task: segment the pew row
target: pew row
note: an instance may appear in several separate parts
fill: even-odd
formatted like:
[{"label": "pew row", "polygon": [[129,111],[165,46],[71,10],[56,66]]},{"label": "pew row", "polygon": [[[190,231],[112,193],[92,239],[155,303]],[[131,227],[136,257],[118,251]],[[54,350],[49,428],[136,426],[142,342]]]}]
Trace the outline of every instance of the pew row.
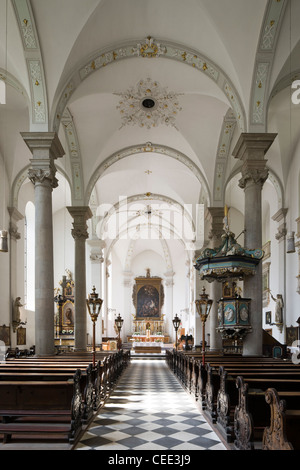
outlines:
[{"label": "pew row", "polygon": [[13,435],[21,435],[35,442],[56,439],[74,445],[83,430],[89,424],[95,413],[110,395],[120,375],[130,360],[130,352],[122,351],[104,356],[94,366],[89,362],[89,357],[77,357],[72,361],[71,357],[66,360],[51,358],[44,359],[37,358],[8,360],[0,364],[0,433],[3,437],[3,443],[9,442]]},{"label": "pew row", "polygon": [[[167,355],[167,363],[182,384],[198,403],[203,414],[220,436],[229,448],[240,450],[251,450],[259,448],[277,450],[283,450],[283,448],[298,449],[300,439],[294,437],[300,435],[300,366],[289,361],[260,357],[227,357],[216,354],[209,354],[206,359],[210,361],[203,366],[201,355],[171,351]],[[275,413],[276,400],[269,398],[270,407],[266,401],[270,394],[267,390],[274,390],[272,397],[275,393],[281,406],[281,412],[285,415],[283,420],[278,420],[279,412]],[[284,437],[287,432],[284,428],[288,424],[288,443],[283,446],[279,442],[286,442],[285,438],[275,437],[274,429],[278,430],[278,422],[283,422],[280,431]]]}]

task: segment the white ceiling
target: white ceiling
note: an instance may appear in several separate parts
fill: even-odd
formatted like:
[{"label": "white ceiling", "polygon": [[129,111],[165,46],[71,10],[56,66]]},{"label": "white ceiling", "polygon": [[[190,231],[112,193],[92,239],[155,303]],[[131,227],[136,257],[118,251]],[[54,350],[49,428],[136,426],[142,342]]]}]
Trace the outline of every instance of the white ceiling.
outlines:
[{"label": "white ceiling", "polygon": [[[64,172],[73,190],[73,204],[87,204],[92,193],[94,204],[116,204],[121,196],[132,197],[150,193],[161,195],[161,204],[168,198],[182,205],[199,204],[208,187],[208,205],[224,205],[224,197],[214,200],[214,186],[219,158],[223,156],[224,182],[234,174],[237,163],[231,156],[232,149],[241,131],[252,131],[256,128],[251,121],[255,97],[254,86],[257,60],[261,60],[261,40],[269,26],[273,13],[276,19],[274,41],[271,49],[264,52],[270,67],[264,92],[265,118],[256,129],[279,133],[270,151],[269,166],[284,187],[286,183],[290,164],[299,135],[299,107],[292,106],[289,98],[290,83],[276,90],[288,73],[296,73],[299,62],[299,30],[296,18],[300,13],[299,1],[284,2],[261,0],[130,0],[15,0],[8,2],[7,24],[5,10],[6,0],[0,0],[0,70],[7,69],[11,78],[7,94],[7,106],[0,105],[0,149],[11,185],[26,171],[31,156],[19,132],[31,130],[57,130],[67,156],[57,162],[58,171]],[[174,93],[181,109],[175,116],[175,127],[163,123],[149,129],[135,124],[122,125],[122,115],[118,107],[124,93],[137,88],[139,81],[148,79],[154,81],[168,93]],[[122,58],[118,51],[135,44],[137,49],[147,42],[147,37],[151,37],[154,45],[184,51],[191,56],[170,57],[161,53],[159,57],[145,58],[133,54]],[[41,124],[34,123],[32,104],[42,89],[46,110],[45,121]],[[102,55],[113,51],[119,54],[115,59],[93,71],[83,78],[82,70]],[[34,59],[41,61],[41,81],[39,88],[31,87],[27,64]],[[233,123],[231,139],[223,146],[227,133],[223,131],[224,119],[230,109],[237,120]],[[55,210],[64,205],[64,183],[56,189]],[[35,47],[24,46],[22,39],[24,31],[29,38],[35,37]],[[202,60],[200,69],[188,63],[196,58]],[[140,151],[148,143],[160,150]],[[76,150],[76,179],[74,174],[73,143]],[[75,197],[75,186],[80,187],[79,196]],[[227,153],[219,154],[221,144]],[[149,196],[144,198],[144,205],[149,204]],[[291,135],[288,128],[292,121],[293,127]],[[294,47],[293,60],[288,60]],[[212,72],[217,74],[217,80],[212,79]],[[73,136],[68,140],[70,128]],[[273,92],[274,98],[268,101]]]}]

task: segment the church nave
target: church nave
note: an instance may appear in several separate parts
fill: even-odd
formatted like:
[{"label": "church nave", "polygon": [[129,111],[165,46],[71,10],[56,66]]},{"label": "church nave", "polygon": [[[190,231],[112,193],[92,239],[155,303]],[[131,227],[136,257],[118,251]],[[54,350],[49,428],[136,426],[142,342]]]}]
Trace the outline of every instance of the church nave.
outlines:
[{"label": "church nave", "polygon": [[201,414],[194,400],[189,396],[169,369],[164,360],[154,359],[133,359],[121,377],[114,391],[82,437],[74,450],[98,450],[115,451],[142,450],[160,451],[169,450],[175,451],[194,450],[227,450]]}]

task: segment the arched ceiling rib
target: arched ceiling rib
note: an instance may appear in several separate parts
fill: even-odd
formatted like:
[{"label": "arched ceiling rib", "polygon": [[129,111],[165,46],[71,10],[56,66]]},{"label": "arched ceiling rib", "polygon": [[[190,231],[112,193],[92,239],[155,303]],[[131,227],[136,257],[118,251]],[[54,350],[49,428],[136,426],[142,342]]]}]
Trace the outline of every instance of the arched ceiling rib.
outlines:
[{"label": "arched ceiling rib", "polygon": [[240,98],[232,82],[221,69],[208,58],[204,56],[199,52],[179,44],[163,41],[149,37],[133,42],[118,44],[113,47],[96,53],[86,61],[81,64],[68,80],[66,85],[60,94],[57,105],[52,113],[53,130],[57,131],[59,126],[60,121],[66,107],[73,93],[82,82],[93,73],[118,61],[138,57],[142,60],[154,60],[158,58],[168,59],[178,61],[194,68],[200,72],[209,76],[222,91],[227,98],[229,104],[233,109],[242,132],[247,128],[245,110]]},{"label": "arched ceiling rib", "polygon": [[[186,158],[186,169],[191,161],[193,166],[189,171],[196,174],[203,190],[198,201],[208,200],[210,205],[223,205],[222,189],[231,169],[227,164],[230,159],[231,142],[240,131],[279,132],[277,142],[270,151],[269,167],[272,173],[284,188],[298,135],[296,121],[299,112],[289,114],[293,125],[293,145],[287,141],[288,88],[297,71],[293,65],[299,62],[299,29],[295,24],[299,10],[299,0],[231,0],[227,2],[213,0],[154,0],[151,4],[143,0],[63,0],[12,0],[9,16],[10,25],[9,32],[9,61],[11,86],[22,83],[23,103],[29,95],[31,130],[56,130],[63,136],[70,160],[62,170],[72,179],[72,204],[83,205],[88,200],[94,181],[86,168],[99,172],[104,160],[128,149],[154,142],[156,146],[169,149]],[[155,133],[137,128],[119,129],[115,104],[112,97],[147,77],[157,80],[157,75],[162,85],[182,95],[185,109],[177,118],[178,132],[160,127]],[[27,148],[22,154],[20,141],[15,146],[9,173],[15,189],[12,197],[14,201],[27,166]],[[90,129],[84,126],[85,112],[78,112],[95,99],[95,113],[89,116],[91,136],[86,133]],[[28,129],[18,129],[19,119],[11,136]],[[106,131],[97,132],[97,121]],[[229,136],[228,123],[233,126]],[[3,71],[3,63],[0,55],[0,66]],[[95,85],[95,95],[90,94]],[[20,35],[15,34],[18,26]]]},{"label": "arched ceiling rib", "polygon": [[176,160],[186,166],[198,180],[202,188],[202,200],[198,201],[201,203],[210,203],[210,194],[207,183],[200,169],[185,155],[175,149],[166,146],[150,143],[152,142],[146,142],[145,144],[133,146],[123,149],[107,158],[94,172],[88,184],[85,199],[86,203],[88,203],[93,189],[97,181],[103,174],[107,170],[114,164],[130,156],[139,154],[145,157],[152,154],[158,154],[168,156]]}]

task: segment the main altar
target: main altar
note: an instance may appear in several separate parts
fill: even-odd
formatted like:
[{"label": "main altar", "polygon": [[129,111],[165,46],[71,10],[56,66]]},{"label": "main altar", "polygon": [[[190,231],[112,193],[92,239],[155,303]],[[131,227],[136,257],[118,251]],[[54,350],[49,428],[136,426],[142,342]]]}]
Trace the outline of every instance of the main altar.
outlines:
[{"label": "main altar", "polygon": [[132,297],[136,312],[133,316],[133,333],[127,339],[132,342],[133,347],[136,352],[161,352],[162,345],[169,341],[169,337],[166,333],[165,329],[164,316],[161,312],[164,300],[164,292],[162,282],[162,278],[149,275],[151,270],[147,269],[146,276],[142,276],[135,278],[135,282]]}]

